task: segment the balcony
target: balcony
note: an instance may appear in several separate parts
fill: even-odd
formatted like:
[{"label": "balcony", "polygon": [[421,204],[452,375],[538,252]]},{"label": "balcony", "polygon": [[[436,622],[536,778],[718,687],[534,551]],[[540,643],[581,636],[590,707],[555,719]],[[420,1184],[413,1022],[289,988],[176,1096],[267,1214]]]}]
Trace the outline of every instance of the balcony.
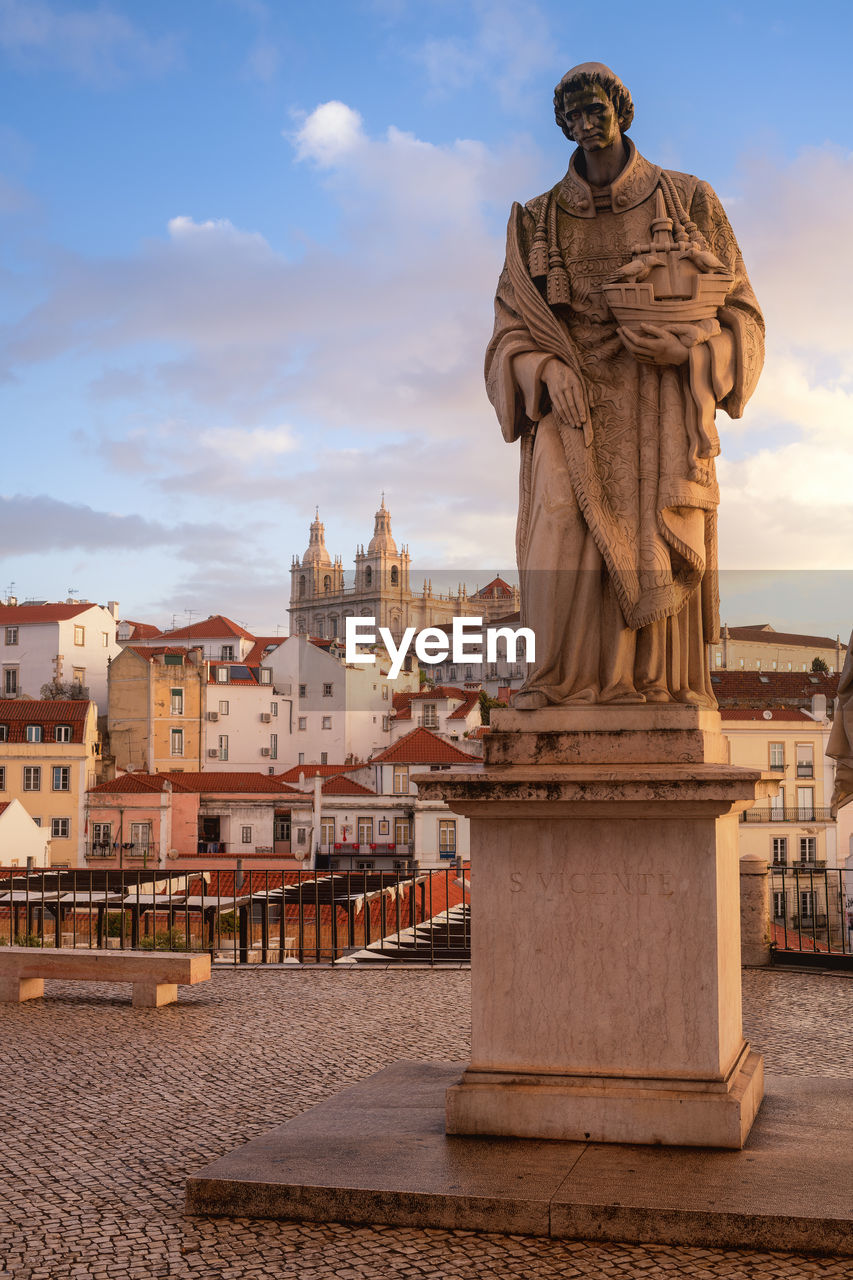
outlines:
[{"label": "balcony", "polygon": [[791,920],[791,926],[796,929],[801,928],[804,930],[819,929],[825,929],[827,924],[827,918],[826,914],[820,914],[816,915],[794,915]]},{"label": "balcony", "polygon": [[800,824],[818,822],[828,822],[832,821],[831,811],[829,807],[816,806],[806,807],[795,807],[788,808],[755,808],[748,810],[741,814],[741,822],[750,824],[773,823],[787,822]]},{"label": "balcony", "polygon": [[798,763],[796,769],[796,776],[799,778],[814,778],[814,767],[812,763]]},{"label": "balcony", "polygon": [[159,846],[153,842],[130,842],[118,843],[92,842],[86,847],[85,854],[86,859],[116,859],[124,862],[137,860],[144,862],[157,857]]}]

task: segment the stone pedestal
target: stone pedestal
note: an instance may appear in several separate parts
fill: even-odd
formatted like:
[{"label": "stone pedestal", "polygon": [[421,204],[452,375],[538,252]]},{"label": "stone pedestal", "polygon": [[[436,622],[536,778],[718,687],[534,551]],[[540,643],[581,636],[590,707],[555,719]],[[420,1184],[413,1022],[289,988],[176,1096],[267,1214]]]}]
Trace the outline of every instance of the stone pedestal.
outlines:
[{"label": "stone pedestal", "polygon": [[434,773],[417,777],[421,798],[440,798],[471,819],[472,897],[472,1059],[462,1079],[447,1095],[447,1133],[742,1148],[763,1095],[763,1063],[743,1039],[741,1015],[738,814],[777,785],[759,772],[730,766],[717,712],[668,705],[556,708],[533,712],[495,712],[482,774]]}]

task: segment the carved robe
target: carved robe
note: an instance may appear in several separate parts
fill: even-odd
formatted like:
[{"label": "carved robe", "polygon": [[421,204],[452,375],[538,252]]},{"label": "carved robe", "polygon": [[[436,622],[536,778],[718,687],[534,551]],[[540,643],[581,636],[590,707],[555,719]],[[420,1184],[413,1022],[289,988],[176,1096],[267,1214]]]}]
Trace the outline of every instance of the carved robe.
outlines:
[{"label": "carved robe", "polygon": [[832,726],[826,753],[836,760],[836,774],[832,803],[833,813],[853,800],[853,633],[851,633],[846,659],[840,676]]},{"label": "carved robe", "polygon": [[[663,179],[735,280],[719,315],[721,331],[691,350],[686,365],[658,366],[639,362],[623,347],[601,286],[632,257],[632,245],[647,242],[662,171],[643,158],[626,138],[627,164],[609,189],[592,189],[580,170],[578,149],[562,182],[523,208],[515,204],[508,229],[507,260],[497,288],[495,332],[486,356],[486,385],[507,441],[521,438],[520,504],[517,537],[523,624],[535,629],[536,663],[525,689],[539,691],[548,702],[680,701],[716,706],[709,680],[705,645],[718,637],[716,510],[719,498],[713,458],[719,450],[713,419],[717,406],[738,418],[757,381],[763,361],[763,321],[726,215],[710,187],[689,175],[666,171]],[[557,420],[540,375],[554,355],[582,375],[588,402],[587,430],[579,431]],[[530,276],[531,250],[543,227],[550,228],[550,263],[568,278],[568,301],[548,305],[545,280]]]}]

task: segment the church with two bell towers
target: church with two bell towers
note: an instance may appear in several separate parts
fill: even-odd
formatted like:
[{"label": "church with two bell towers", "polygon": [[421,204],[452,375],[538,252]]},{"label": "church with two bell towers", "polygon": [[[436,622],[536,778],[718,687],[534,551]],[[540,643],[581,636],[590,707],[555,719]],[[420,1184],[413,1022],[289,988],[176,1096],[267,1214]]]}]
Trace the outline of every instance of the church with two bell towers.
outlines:
[{"label": "church with two bell towers", "polygon": [[366,548],[360,543],[355,554],[354,584],[346,586],[341,556],[332,557],[326,547],[324,526],[317,511],[310,527],[309,546],[302,557],[293,557],[291,568],[290,631],[327,639],[344,638],[346,617],[372,617],[398,640],[407,627],[449,626],[454,616],[483,616],[487,622],[512,613],[519,608],[518,589],[497,577],[482,590],[470,595],[462,583],[454,594],[434,594],[431,581],[425,581],[419,593],[412,590],[410,580],[410,558],[407,545],[398,548],[391,531],[391,517],[383,497],[375,516],[374,533]]}]

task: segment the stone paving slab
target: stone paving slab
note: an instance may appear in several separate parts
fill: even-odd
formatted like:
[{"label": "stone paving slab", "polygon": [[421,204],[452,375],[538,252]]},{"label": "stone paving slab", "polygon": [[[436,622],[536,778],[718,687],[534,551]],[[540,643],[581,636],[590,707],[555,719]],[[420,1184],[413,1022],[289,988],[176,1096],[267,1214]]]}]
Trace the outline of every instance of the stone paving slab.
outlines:
[{"label": "stone paving slab", "polygon": [[[713,1249],[670,1244],[625,1244],[506,1234],[497,1220],[490,1232],[183,1215],[184,1182],[193,1172],[398,1060],[463,1061],[469,1053],[470,975],[469,971],[335,971],[327,967],[284,969],[221,967],[208,983],[188,989],[178,1004],[159,1010],[133,1010],[121,985],[47,982],[45,999],[0,1008],[0,1101],[4,1120],[0,1159],[0,1278],[7,1280],[432,1280],[852,1280],[851,1258],[808,1255],[800,1251]],[[839,975],[754,970],[744,974],[744,1032],[775,1072],[850,1080],[853,1069],[853,979]]]},{"label": "stone paving slab", "polygon": [[463,1072],[465,1063],[403,1063],[394,1065],[233,1152],[187,1180],[187,1212],[488,1230],[499,1220],[506,1231],[558,1237],[729,1247],[786,1247],[853,1256],[853,1197],[850,1180],[853,1131],[853,1082],[777,1075],[768,1077],[766,1099],[745,1149],[739,1152],[445,1136],[444,1092]]}]

